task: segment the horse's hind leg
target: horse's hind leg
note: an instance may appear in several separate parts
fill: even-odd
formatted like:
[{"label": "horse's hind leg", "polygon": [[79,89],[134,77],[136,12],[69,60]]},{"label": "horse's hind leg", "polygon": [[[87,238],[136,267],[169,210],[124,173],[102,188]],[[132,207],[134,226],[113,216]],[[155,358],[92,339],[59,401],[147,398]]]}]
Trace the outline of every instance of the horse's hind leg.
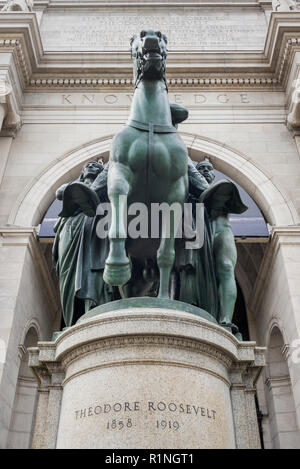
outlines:
[{"label": "horse's hind leg", "polygon": [[175,256],[175,237],[180,222],[182,218],[182,210],[180,204],[176,202],[174,210],[169,211],[169,216],[165,214],[162,220],[162,229],[160,246],[157,252],[157,262],[160,274],[160,284],[158,298],[170,298],[170,282],[171,272],[174,264]]},{"label": "horse's hind leg", "polygon": [[127,219],[127,198],[129,191],[129,171],[124,165],[117,163],[111,163],[108,175],[108,195],[111,205],[112,222],[109,232],[110,247],[108,256],[105,265],[103,277],[105,282],[114,286],[121,286],[128,282],[131,276],[131,271],[130,262],[126,254],[125,245],[127,234],[126,217]]}]

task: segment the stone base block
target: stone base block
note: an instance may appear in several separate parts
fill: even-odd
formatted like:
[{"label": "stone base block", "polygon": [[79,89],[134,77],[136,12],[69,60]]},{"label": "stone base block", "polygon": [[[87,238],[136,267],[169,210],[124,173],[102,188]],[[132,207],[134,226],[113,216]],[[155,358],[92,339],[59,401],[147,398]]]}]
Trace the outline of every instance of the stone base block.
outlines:
[{"label": "stone base block", "polygon": [[30,349],[30,365],[38,377],[40,388],[39,406],[44,412],[38,412],[33,444],[37,448],[111,448],[115,449],[164,448],[252,448],[260,446],[254,400],[255,382],[264,362],[263,351],[252,342],[240,342],[231,334],[216,324],[187,312],[151,306],[126,309],[93,315],[61,333],[53,342],[40,342],[37,348]]}]

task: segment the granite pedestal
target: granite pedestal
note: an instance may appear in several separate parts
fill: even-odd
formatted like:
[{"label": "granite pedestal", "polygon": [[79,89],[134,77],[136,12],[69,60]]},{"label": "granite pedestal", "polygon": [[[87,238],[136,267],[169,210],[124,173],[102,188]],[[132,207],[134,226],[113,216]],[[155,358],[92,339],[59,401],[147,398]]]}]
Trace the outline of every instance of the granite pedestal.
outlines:
[{"label": "granite pedestal", "polygon": [[208,313],[199,311],[199,315],[177,309],[178,303],[164,303],[159,300],[145,299],[131,304],[120,302],[108,311],[103,307],[96,308],[83,317],[76,325],[63,331],[51,342],[40,342],[36,348],[30,349],[30,364],[39,381],[39,398],[33,443],[33,448],[136,448],[259,448],[260,444],[254,397],[256,380],[264,363],[264,349],[256,347],[255,342],[242,342],[207,317]]}]

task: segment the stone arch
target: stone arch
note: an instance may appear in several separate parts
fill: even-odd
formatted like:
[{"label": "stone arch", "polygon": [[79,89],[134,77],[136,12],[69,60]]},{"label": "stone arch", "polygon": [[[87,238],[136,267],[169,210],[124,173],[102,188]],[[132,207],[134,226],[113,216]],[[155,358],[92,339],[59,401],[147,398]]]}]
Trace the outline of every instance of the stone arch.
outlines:
[{"label": "stone arch", "polygon": [[272,225],[292,225],[299,222],[299,217],[292,201],[273,183],[271,174],[261,168],[248,157],[233,149],[228,146],[213,140],[198,136],[192,136],[188,134],[182,134],[184,140],[189,150],[190,155],[192,159],[197,160],[202,159],[204,155],[208,155],[216,169],[227,175],[244,188],[257,204],[263,213],[268,223]]},{"label": "stone arch", "polygon": [[84,163],[93,159],[102,157],[104,160],[108,158],[109,150],[112,138],[112,135],[108,137],[83,145],[63,155],[54,161],[48,166],[35,178],[27,185],[18,198],[11,212],[8,220],[8,224],[22,227],[35,226],[39,224],[45,212],[55,197],[56,190],[64,183],[77,178]]},{"label": "stone arch", "polygon": [[[216,169],[226,174],[242,186],[255,201],[265,215],[267,221],[273,225],[292,225],[299,222],[299,217],[293,204],[274,184],[271,179],[271,175],[259,168],[246,156],[218,142],[195,135],[181,133],[184,141],[192,158],[200,161],[204,155],[209,155]],[[8,224],[22,227],[35,226],[40,222],[46,210],[54,199],[56,189],[65,182],[77,177],[80,169],[85,162],[97,157],[107,158],[109,151],[112,136],[108,136],[99,140],[88,143],[61,156],[45,169],[22,191],[9,216]]]},{"label": "stone arch", "polygon": [[30,320],[25,327],[19,347],[19,353],[20,363],[14,400],[11,417],[8,444],[9,448],[27,449],[31,447],[37,400],[37,382],[31,370],[28,365],[28,348],[36,346],[40,338],[38,322],[34,320]]},{"label": "stone arch", "polygon": [[26,340],[28,336],[30,329],[33,329],[35,332],[37,339],[37,341],[41,340],[41,335],[40,326],[38,322],[35,318],[30,318],[32,319],[28,320],[24,327],[21,337],[21,341],[20,342],[21,346],[26,346]]},{"label": "stone arch", "polygon": [[270,378],[276,377],[285,376],[289,375],[288,365],[283,355],[283,350],[285,343],[283,335],[278,324],[274,322],[269,333],[268,349],[267,354],[268,354],[267,367],[267,372]]},{"label": "stone arch", "polygon": [[268,333],[268,338],[266,360],[266,383],[265,392],[266,397],[269,432],[270,441],[268,446],[275,449],[292,448],[300,448],[300,430],[298,426],[294,399],[286,351],[287,348],[282,331],[277,321],[273,321]]}]

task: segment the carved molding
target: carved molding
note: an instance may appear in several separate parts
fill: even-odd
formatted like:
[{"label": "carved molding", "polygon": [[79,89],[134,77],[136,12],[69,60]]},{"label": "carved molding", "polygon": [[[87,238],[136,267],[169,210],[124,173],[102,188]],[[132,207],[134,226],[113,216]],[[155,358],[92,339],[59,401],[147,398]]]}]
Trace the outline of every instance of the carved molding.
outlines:
[{"label": "carved molding", "polygon": [[[195,88],[199,89],[212,88],[236,87],[240,86],[245,87],[273,87],[279,85],[279,82],[277,78],[264,77],[241,77],[237,78],[227,77],[205,77],[191,78],[180,77],[176,78],[167,78],[167,83],[170,88]],[[63,89],[68,88],[96,88],[100,89],[113,87],[120,88],[128,88],[132,89],[133,83],[133,78],[105,78],[101,79],[97,78],[87,78],[81,77],[79,78],[74,76],[73,78],[32,78],[30,81],[28,91],[32,91],[31,88],[59,88]]]},{"label": "carved molding", "polygon": [[1,10],[2,12],[9,11],[32,11],[33,5],[33,0],[6,0],[5,4]]},{"label": "carved molding", "polygon": [[299,5],[297,0],[273,0],[272,2],[273,10],[276,11],[292,11],[297,10],[299,9]]},{"label": "carved molding", "polygon": [[288,38],[285,44],[283,53],[279,68],[278,75],[278,81],[281,82],[283,81],[287,66],[287,64],[292,54],[293,50],[300,47],[300,37],[290,37],[292,38]]},{"label": "carved molding", "polygon": [[[213,0],[209,0],[199,3],[199,0],[168,0],[167,4],[162,0],[137,0],[133,1],[127,0],[34,0],[34,11],[35,11],[41,8],[47,8],[52,10],[59,10],[69,8],[76,10],[84,9],[85,10],[91,10],[110,7],[110,8],[114,7],[118,8],[123,7],[137,8],[146,7],[164,8],[169,7],[195,7],[204,9],[208,7],[215,7],[217,3]],[[272,7],[272,0],[218,0],[218,6],[225,8],[239,7],[257,9],[261,7],[271,9]],[[0,7],[6,3],[6,0],[0,0]]]},{"label": "carved molding", "polygon": [[[214,347],[204,343],[201,343],[196,340],[187,339],[178,337],[153,335],[129,336],[130,335],[123,337],[119,336],[105,339],[101,339],[97,342],[90,343],[77,347],[66,353],[66,356],[62,358],[62,363],[64,368],[67,368],[72,361],[86,354],[96,352],[96,351],[122,347],[132,347],[163,346],[182,349],[190,350],[213,357],[222,363],[226,368],[230,368],[232,364],[232,359],[225,355],[223,352],[219,351]],[[169,363],[172,363],[171,358]]]},{"label": "carved molding", "polygon": [[19,357],[20,361],[22,361],[26,355],[27,349],[26,351],[26,347],[22,344],[19,344],[18,347],[18,359]]},{"label": "carved molding", "polygon": [[270,378],[270,377],[266,379],[265,383],[269,389],[270,390],[282,387],[286,387],[291,385],[291,380],[289,376],[284,376],[282,377],[276,377]]},{"label": "carved molding", "polygon": [[0,38],[0,54],[2,49],[4,51],[8,50],[13,54],[17,69],[18,69],[23,80],[25,87],[29,84],[31,73],[31,68],[29,62],[25,57],[25,51],[26,45],[18,38]]}]

